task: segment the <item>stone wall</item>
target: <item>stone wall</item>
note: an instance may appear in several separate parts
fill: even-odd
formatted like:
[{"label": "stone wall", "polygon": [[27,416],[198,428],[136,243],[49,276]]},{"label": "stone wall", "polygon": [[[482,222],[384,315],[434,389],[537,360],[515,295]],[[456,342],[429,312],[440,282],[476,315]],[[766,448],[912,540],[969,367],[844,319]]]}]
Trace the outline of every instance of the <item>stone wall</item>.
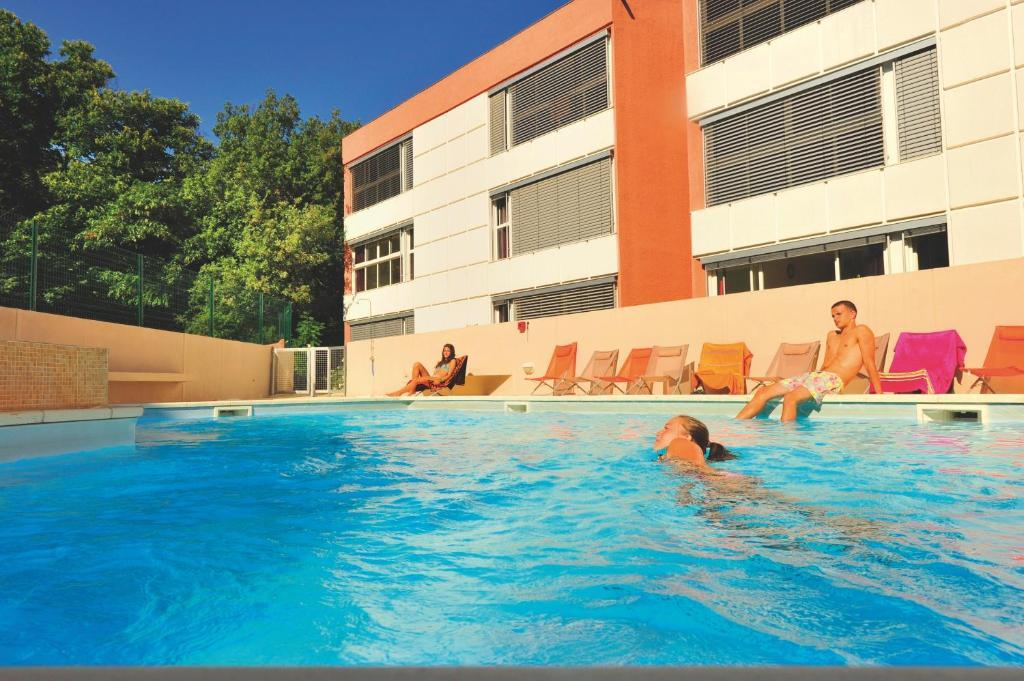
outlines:
[{"label": "stone wall", "polygon": [[108,350],[104,348],[82,347],[44,343],[0,340],[0,411],[10,411],[93,407],[108,403]]}]

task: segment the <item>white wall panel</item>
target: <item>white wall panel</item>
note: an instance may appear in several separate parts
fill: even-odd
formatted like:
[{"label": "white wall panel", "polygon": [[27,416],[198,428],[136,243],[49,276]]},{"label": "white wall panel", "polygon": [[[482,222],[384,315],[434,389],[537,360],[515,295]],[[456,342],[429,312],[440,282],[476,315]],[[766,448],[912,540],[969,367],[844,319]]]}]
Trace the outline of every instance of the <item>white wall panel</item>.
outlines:
[{"label": "white wall panel", "polygon": [[1024,253],[1021,240],[1020,205],[1018,201],[1007,201],[998,203],[952,211],[948,228],[949,232],[950,248],[953,258],[951,264],[957,265],[1019,257]]},{"label": "white wall panel", "polygon": [[1009,72],[965,84],[945,92],[944,124],[947,146],[953,147],[1010,133],[1014,130],[1013,84]]},{"label": "white wall panel", "polygon": [[346,239],[351,240],[385,227],[411,219],[416,212],[414,208],[414,191],[405,192],[369,207],[346,216],[345,223]]},{"label": "white wall panel", "polygon": [[512,290],[512,271],[518,265],[514,265],[512,259],[502,259],[504,260],[494,261],[486,265],[487,289],[490,292],[506,292]]},{"label": "white wall panel", "polygon": [[947,151],[950,194],[950,207],[955,208],[1017,197],[1019,172],[1017,138],[1012,135]]},{"label": "white wall panel", "polygon": [[450,301],[450,293],[448,285],[448,272],[446,271],[433,275],[428,279],[429,285],[429,296],[428,300],[430,304],[438,304]]},{"label": "white wall panel", "polygon": [[827,70],[873,54],[875,50],[874,19],[874,2],[863,2],[820,19],[821,34],[822,60],[823,67]]},{"label": "white wall panel", "polygon": [[478,127],[466,134],[466,163],[469,164],[485,159],[489,153],[489,142],[488,131],[486,127]]},{"label": "white wall panel", "polygon": [[417,248],[424,245],[442,238],[446,237],[448,233],[448,212],[447,208],[440,208],[417,216],[415,220],[415,228],[414,237]]},{"label": "white wall panel", "polygon": [[771,243],[777,240],[776,222],[777,214],[775,194],[769,194],[750,198],[735,202],[731,206],[730,216],[731,236],[731,245],[733,249],[743,248]]},{"label": "white wall panel", "polygon": [[444,238],[423,244],[417,243],[415,250],[415,268],[418,276],[426,276],[448,270],[448,239]]},{"label": "white wall panel", "polygon": [[601,275],[614,273],[618,271],[618,249],[615,234],[587,241],[563,245],[557,249],[561,254],[559,260],[561,281],[572,281]]},{"label": "white wall panel", "polygon": [[[614,119],[612,110],[608,109],[557,131],[553,133],[556,150],[556,164],[564,163],[612,146],[615,141]],[[546,168],[537,166],[530,169],[530,173],[538,172]]]},{"label": "white wall panel", "polygon": [[724,81],[725,66],[721,61],[689,74],[686,78],[686,95],[689,118],[695,118],[726,105],[726,95]]},{"label": "white wall panel", "polygon": [[415,208],[416,214],[436,209],[445,205],[448,203],[443,177],[440,177],[417,186],[412,193]]},{"label": "white wall panel", "polygon": [[784,240],[825,233],[828,227],[827,189],[825,183],[816,183],[797,187],[778,192],[776,199],[777,221],[777,239]]},{"label": "white wall panel", "polygon": [[730,249],[730,225],[729,208],[727,204],[694,211],[691,214],[691,233],[692,249],[695,256],[726,251]]},{"label": "white wall panel", "polygon": [[731,103],[739,101],[767,91],[770,85],[770,46],[766,43],[751,48],[732,56],[724,62],[725,66],[725,81],[727,101]]},{"label": "white wall panel", "polygon": [[479,227],[474,230],[453,235],[448,239],[447,268],[457,268],[484,261],[489,259],[488,246],[489,242],[488,227]]},{"label": "white wall panel", "polygon": [[466,108],[463,104],[451,110],[444,115],[445,133],[447,140],[452,140],[465,134],[468,130],[466,112]]},{"label": "white wall panel", "polygon": [[447,271],[449,296],[452,301],[467,298],[467,269],[463,267],[458,267]]},{"label": "white wall panel", "polygon": [[459,106],[465,111],[466,127],[467,131],[475,129],[481,126],[486,126],[489,121],[489,99],[487,93],[482,93]]},{"label": "white wall panel", "polygon": [[403,302],[407,304],[404,309],[416,309],[424,306],[430,304],[430,285],[428,280],[418,275],[414,280],[402,285],[408,287],[409,293],[405,298]]},{"label": "white wall panel", "polygon": [[446,144],[418,155],[414,159],[414,167],[415,185],[419,186],[443,175],[446,171]]},{"label": "white wall panel", "polygon": [[1017,66],[1024,66],[1024,4],[1016,4],[1011,9],[1013,45],[1014,47],[1014,64]]},{"label": "white wall panel", "polygon": [[945,28],[968,19],[979,16],[1005,6],[1005,0],[939,0],[939,14],[941,27]]},{"label": "white wall panel", "polygon": [[777,88],[802,78],[818,74],[821,69],[821,51],[820,40],[821,32],[817,21],[773,39],[770,43],[771,71],[771,87]]},{"label": "white wall panel", "polygon": [[[455,321],[457,327],[476,325],[484,325],[492,323],[493,315],[493,310],[491,301],[489,296],[474,298],[464,301],[462,305],[461,315],[461,319]],[[472,374],[472,365],[467,369]],[[461,354],[466,354],[466,351],[462,351]]]},{"label": "white wall panel", "polygon": [[1009,47],[1007,20],[1008,16],[1006,11],[1001,11],[971,21],[942,32],[939,39],[942,81],[944,87],[948,88],[966,82],[1008,70],[1011,57]]},{"label": "white wall panel", "polygon": [[415,129],[413,135],[414,145],[413,143],[414,154],[421,154],[431,150],[443,144],[446,140],[446,134],[444,118],[443,115],[430,120]]},{"label": "white wall panel", "polygon": [[946,207],[946,196],[945,159],[941,154],[885,168],[883,175],[885,186],[885,217],[888,222],[945,211]]},{"label": "white wall panel", "polygon": [[450,140],[444,145],[445,157],[445,162],[447,173],[466,166],[466,136],[464,134],[460,136]]},{"label": "white wall panel", "polygon": [[493,264],[489,262],[483,262],[465,268],[465,277],[463,285],[466,297],[471,298],[482,296],[489,296],[492,292],[488,284],[488,271]]},{"label": "white wall panel", "polygon": [[884,220],[883,199],[883,172],[876,170],[833,178],[827,182],[829,221],[830,230],[834,231],[880,223]]},{"label": "white wall panel", "polygon": [[417,309],[415,315],[415,323],[417,333],[421,333],[439,330],[452,327],[450,320],[448,303],[443,303],[428,307]]},{"label": "white wall panel", "polygon": [[937,28],[937,20],[935,0],[875,0],[877,35],[877,45],[879,50],[885,50],[891,47],[934,32]]}]

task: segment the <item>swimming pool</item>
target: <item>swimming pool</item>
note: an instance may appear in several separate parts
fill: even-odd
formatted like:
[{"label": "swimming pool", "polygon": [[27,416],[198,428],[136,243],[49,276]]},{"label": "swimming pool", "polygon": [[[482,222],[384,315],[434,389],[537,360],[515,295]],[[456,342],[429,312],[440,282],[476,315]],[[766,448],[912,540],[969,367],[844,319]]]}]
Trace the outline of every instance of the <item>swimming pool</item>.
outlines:
[{"label": "swimming pool", "polygon": [[1024,433],[1021,424],[927,424],[883,421],[780,423],[707,418],[713,434],[741,456],[718,466],[741,476],[714,480],[693,479],[654,461],[649,442],[665,415],[390,410],[266,416],[248,419],[141,421],[137,446],[0,464],[0,665],[387,665],[490,664],[551,665],[657,664],[1022,665],[1024,660]]}]

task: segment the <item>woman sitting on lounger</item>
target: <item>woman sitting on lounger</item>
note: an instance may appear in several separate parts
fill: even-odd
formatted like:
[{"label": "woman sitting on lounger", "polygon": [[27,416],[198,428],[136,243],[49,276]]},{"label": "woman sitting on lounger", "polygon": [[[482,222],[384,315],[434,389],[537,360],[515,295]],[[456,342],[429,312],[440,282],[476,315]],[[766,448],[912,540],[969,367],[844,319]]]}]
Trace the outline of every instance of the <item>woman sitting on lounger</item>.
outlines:
[{"label": "woman sitting on lounger", "polygon": [[404,386],[398,390],[387,393],[388,396],[396,397],[421,391],[427,388],[446,383],[451,377],[451,373],[456,369],[455,352],[454,346],[449,343],[443,346],[440,362],[436,364],[432,375],[419,361],[413,364],[410,381]]},{"label": "woman sitting on lounger", "polygon": [[699,472],[715,475],[722,475],[709,466],[707,462],[722,461],[737,458],[722,445],[716,442],[710,442],[709,430],[703,422],[690,416],[680,415],[669,419],[657,434],[653,447],[654,451],[667,450],[659,458],[678,464],[694,468]]}]

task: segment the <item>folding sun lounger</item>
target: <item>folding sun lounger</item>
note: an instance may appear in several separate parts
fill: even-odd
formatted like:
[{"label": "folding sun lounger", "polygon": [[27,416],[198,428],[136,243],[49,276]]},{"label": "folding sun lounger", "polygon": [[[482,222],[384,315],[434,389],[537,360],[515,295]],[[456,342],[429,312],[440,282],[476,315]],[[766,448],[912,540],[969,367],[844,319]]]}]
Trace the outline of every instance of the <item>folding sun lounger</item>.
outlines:
[{"label": "folding sun lounger", "polygon": [[924,393],[928,394],[952,392],[954,378],[960,376],[963,369],[966,347],[956,330],[948,330],[928,333],[901,332],[895,345],[892,363],[888,372],[880,373],[882,391],[888,393]]},{"label": "folding sun lounger", "polygon": [[576,374],[577,343],[573,342],[566,345],[556,346],[553,353],[547,369],[544,375],[539,377],[530,377],[526,379],[538,383],[531,394],[533,394],[542,387],[550,388],[552,395],[572,394],[573,385],[571,380]]},{"label": "folding sun lounger", "polygon": [[[981,386],[981,392],[996,393],[991,383],[991,379],[1006,378],[1024,378],[1024,326],[996,326],[983,366],[976,368],[966,368],[965,372],[970,373],[977,377],[970,387]],[[1024,387],[1016,389],[1024,390]]]},{"label": "folding sun lounger", "polygon": [[444,383],[431,383],[422,391],[425,396],[441,396],[450,395],[455,386],[465,385],[468,362],[468,356],[460,356],[455,358],[455,368],[450,378]]},{"label": "folding sun lounger", "polygon": [[816,367],[820,350],[820,341],[797,344],[781,343],[764,376],[748,376],[746,380],[755,382],[753,390],[763,385],[775,383],[782,379],[789,378],[808,372],[814,371]]},{"label": "folding sun lounger", "polygon": [[661,382],[663,387],[662,392],[666,394],[672,393],[682,394],[682,381],[686,366],[686,360],[688,352],[688,344],[679,346],[654,346],[645,375],[641,376],[639,389],[644,390],[649,394],[653,394],[653,384]]},{"label": "folding sun lounger", "polygon": [[[638,394],[642,391],[644,386],[642,378],[645,374],[653,353],[654,347],[636,348],[632,349],[623,364],[618,374],[613,376],[601,376],[600,379],[611,384],[613,388],[625,394]],[[625,391],[619,384],[626,384]]]},{"label": "folding sun lounger", "polygon": [[724,344],[704,343],[698,369],[691,378],[691,385],[694,390],[701,388],[706,392],[737,394],[745,394],[746,390],[745,382],[749,373],[752,355],[745,343]]},{"label": "folding sun lounger", "polygon": [[[578,387],[587,395],[612,394],[612,384],[598,377],[616,374],[619,350],[597,351],[593,353],[589,361],[579,376],[574,377],[570,380],[573,387]],[[586,382],[590,385],[582,385]]]}]

